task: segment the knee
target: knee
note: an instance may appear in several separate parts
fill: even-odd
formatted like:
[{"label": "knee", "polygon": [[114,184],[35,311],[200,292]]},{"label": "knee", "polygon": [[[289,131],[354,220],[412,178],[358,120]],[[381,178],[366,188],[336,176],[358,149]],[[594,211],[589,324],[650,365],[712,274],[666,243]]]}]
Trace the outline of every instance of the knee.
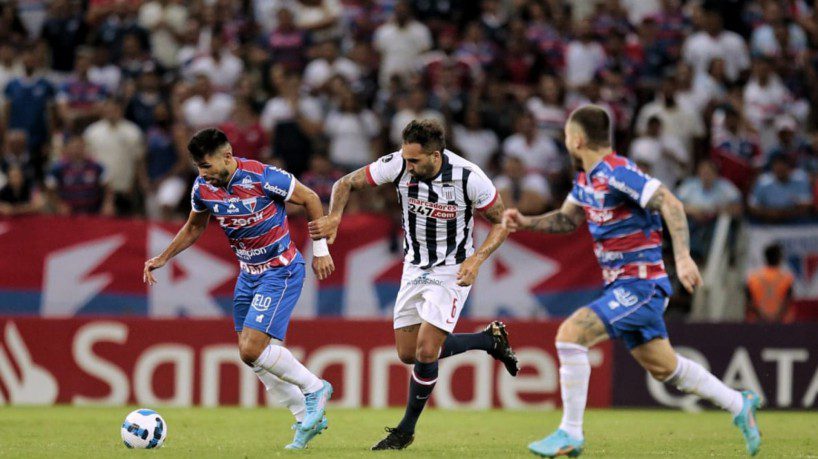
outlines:
[{"label": "knee", "polygon": [[668,382],[675,370],[675,368],[671,368],[669,365],[659,364],[650,364],[645,366],[645,369],[650,373],[652,377],[658,381],[663,382]]},{"label": "knee", "polygon": [[398,350],[398,356],[402,363],[407,364],[415,364],[415,352],[412,350]]},{"label": "knee", "polygon": [[576,326],[568,319],[566,319],[559,326],[555,340],[555,342],[563,342],[567,343],[580,344],[579,339],[579,334]]},{"label": "knee", "polygon": [[264,346],[259,346],[255,343],[249,340],[242,340],[239,344],[239,354],[242,361],[247,365],[252,367],[261,355],[264,349]]},{"label": "knee", "polygon": [[415,352],[414,358],[415,362],[419,362],[428,363],[438,360],[440,351],[439,347],[430,342],[420,341]]}]

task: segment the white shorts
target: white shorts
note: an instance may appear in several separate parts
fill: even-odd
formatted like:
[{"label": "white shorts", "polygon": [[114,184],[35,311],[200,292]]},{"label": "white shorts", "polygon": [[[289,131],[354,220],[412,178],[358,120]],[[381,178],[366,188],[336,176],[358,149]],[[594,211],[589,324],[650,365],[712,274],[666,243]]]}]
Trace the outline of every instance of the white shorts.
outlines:
[{"label": "white shorts", "polygon": [[465,287],[457,285],[457,275],[460,265],[438,266],[426,270],[405,262],[402,275],[401,286],[396,299],[394,311],[394,328],[396,329],[418,324],[424,321],[450,333],[454,330],[460,314],[468,296],[471,286]]}]

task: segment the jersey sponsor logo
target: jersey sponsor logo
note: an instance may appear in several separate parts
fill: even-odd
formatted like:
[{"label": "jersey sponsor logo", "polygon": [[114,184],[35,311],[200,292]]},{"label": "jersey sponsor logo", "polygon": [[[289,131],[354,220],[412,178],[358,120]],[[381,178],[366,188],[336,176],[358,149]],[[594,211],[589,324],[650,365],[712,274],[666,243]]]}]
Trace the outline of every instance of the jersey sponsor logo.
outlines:
[{"label": "jersey sponsor logo", "polygon": [[609,186],[610,186],[626,194],[634,200],[638,202],[641,194],[627,184],[619,180],[614,177],[611,177],[608,182]]},{"label": "jersey sponsor logo", "polygon": [[213,212],[216,213],[218,213],[219,209],[219,204],[214,204],[213,208]]},{"label": "jersey sponsor logo", "polygon": [[229,202],[228,208],[227,209],[227,213],[236,213],[240,212],[240,209],[236,206],[234,202]]},{"label": "jersey sponsor logo", "polygon": [[237,186],[250,190],[254,189],[254,184],[253,180],[249,177],[245,176],[242,180]]},{"label": "jersey sponsor logo", "polygon": [[260,211],[248,217],[216,216],[216,218],[221,226],[224,227],[238,228],[255,224],[263,219],[263,211]]},{"label": "jersey sponsor logo", "polygon": [[288,191],[275,185],[273,185],[269,183],[264,183],[264,184],[263,188],[273,193],[282,197],[286,197],[288,193],[286,192]]},{"label": "jersey sponsor logo", "polygon": [[429,272],[425,272],[420,276],[415,278],[410,281],[410,285],[435,285],[442,286],[443,282],[437,279],[429,277]]},{"label": "jersey sponsor logo", "polygon": [[638,301],[638,297],[636,295],[625,288],[620,287],[614,289],[613,292],[614,296],[619,303],[624,306],[627,307],[635,305]]},{"label": "jersey sponsor logo", "polygon": [[394,153],[391,153],[381,158],[381,160],[383,163],[387,163],[391,161],[393,159],[394,155]]},{"label": "jersey sponsor logo", "polygon": [[591,208],[587,208],[588,218],[591,222],[599,224],[605,223],[613,218],[613,210],[598,210]]},{"label": "jersey sponsor logo", "polygon": [[266,246],[261,248],[248,249],[240,248],[234,248],[234,251],[237,257],[244,259],[249,260],[254,256],[267,254],[267,250]]},{"label": "jersey sponsor logo", "polygon": [[578,186],[577,189],[578,200],[583,203],[597,206],[601,207],[604,206],[605,193],[602,191],[596,190],[590,187]]},{"label": "jersey sponsor logo", "polygon": [[258,311],[264,311],[268,310],[272,302],[272,297],[265,295],[259,294],[255,294],[251,303],[252,307]]},{"label": "jersey sponsor logo", "polygon": [[617,251],[605,251],[601,244],[597,243],[594,248],[595,255],[601,263],[607,263],[624,259],[624,253]]},{"label": "jersey sponsor logo", "polygon": [[457,213],[457,206],[452,204],[433,203],[415,198],[408,198],[408,208],[410,212],[420,215],[442,220],[451,220],[456,219]]}]

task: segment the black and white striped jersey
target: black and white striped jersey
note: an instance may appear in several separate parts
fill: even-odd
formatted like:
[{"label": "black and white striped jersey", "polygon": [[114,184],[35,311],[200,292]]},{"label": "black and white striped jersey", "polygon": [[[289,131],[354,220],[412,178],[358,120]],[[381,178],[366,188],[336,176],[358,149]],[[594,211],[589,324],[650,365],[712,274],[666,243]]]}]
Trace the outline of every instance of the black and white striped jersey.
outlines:
[{"label": "black and white striped jersey", "polygon": [[497,191],[492,182],[479,167],[448,150],[444,150],[441,170],[433,179],[421,180],[410,175],[399,151],[384,156],[367,166],[366,173],[368,182],[374,186],[391,182],[395,184],[402,210],[402,221],[405,234],[404,243],[405,261],[423,268],[429,268],[435,266],[460,264],[473,253],[474,210],[486,210],[497,200]]}]

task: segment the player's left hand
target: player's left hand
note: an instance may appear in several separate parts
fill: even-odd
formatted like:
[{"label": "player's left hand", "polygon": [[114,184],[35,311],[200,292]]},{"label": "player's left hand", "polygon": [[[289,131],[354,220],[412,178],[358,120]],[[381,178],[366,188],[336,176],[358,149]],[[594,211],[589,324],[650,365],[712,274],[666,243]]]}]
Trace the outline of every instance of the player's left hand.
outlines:
[{"label": "player's left hand", "polygon": [[327,278],[334,270],[334,264],[331,255],[319,257],[313,257],[312,266],[314,272],[319,280],[323,280]]},{"label": "player's left hand", "polygon": [[329,215],[326,215],[310,222],[308,225],[310,236],[313,240],[326,238],[328,244],[332,244],[336,238],[338,226],[340,222],[340,218],[335,218]]},{"label": "player's left hand", "polygon": [[698,267],[691,257],[688,255],[676,260],[677,274],[680,281],[687,291],[692,294],[697,287],[702,285],[703,283]]},{"label": "player's left hand", "polygon": [[469,286],[473,284],[479,271],[480,263],[475,257],[468,257],[460,266],[457,276],[457,285],[462,286]]}]

